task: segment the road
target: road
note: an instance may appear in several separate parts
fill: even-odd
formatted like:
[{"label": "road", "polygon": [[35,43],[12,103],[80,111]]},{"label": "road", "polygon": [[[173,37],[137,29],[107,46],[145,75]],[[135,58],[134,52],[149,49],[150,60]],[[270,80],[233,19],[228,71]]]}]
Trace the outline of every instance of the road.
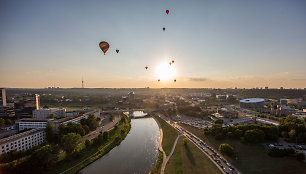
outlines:
[{"label": "road", "polygon": [[90,140],[98,136],[101,131],[103,131],[101,132],[107,131],[111,129],[121,120],[121,116],[117,116],[119,115],[115,116],[113,121],[109,121],[109,118],[107,117],[102,120],[101,123],[97,129],[84,136],[83,135],[83,139],[84,141],[88,139],[89,140]]},{"label": "road", "polygon": [[166,117],[162,115],[160,115],[160,119],[161,118],[178,131],[184,136],[190,140],[193,143],[219,168],[221,172],[225,174],[229,173],[234,174],[239,174],[238,170],[235,168],[230,164],[219,154],[212,148],[205,143],[203,141],[187,130],[183,128],[179,125],[175,123],[169,118]]}]

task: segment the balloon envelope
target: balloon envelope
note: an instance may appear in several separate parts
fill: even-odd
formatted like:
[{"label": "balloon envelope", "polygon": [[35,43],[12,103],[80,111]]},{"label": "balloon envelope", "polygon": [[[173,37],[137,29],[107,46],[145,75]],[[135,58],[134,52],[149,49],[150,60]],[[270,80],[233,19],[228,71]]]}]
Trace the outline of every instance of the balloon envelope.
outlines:
[{"label": "balloon envelope", "polygon": [[147,65],[145,68],[146,69],[148,69]]},{"label": "balloon envelope", "polygon": [[172,63],[174,63],[174,60],[172,60]]},{"label": "balloon envelope", "polygon": [[163,31],[165,31],[165,27],[164,26]]},{"label": "balloon envelope", "polygon": [[104,53],[105,54],[109,48],[110,47],[108,43],[104,41],[100,42],[99,45],[100,48]]},{"label": "balloon envelope", "polygon": [[166,10],[166,14],[169,14],[169,10]]},{"label": "balloon envelope", "polygon": [[120,50],[116,49],[116,52],[119,53],[119,51]]}]

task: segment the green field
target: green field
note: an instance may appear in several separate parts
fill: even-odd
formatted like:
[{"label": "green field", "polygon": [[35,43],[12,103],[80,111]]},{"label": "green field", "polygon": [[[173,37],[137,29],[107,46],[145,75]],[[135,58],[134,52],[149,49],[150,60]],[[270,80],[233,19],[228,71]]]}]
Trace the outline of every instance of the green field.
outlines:
[{"label": "green field", "polygon": [[162,145],[163,149],[165,152],[167,156],[168,156],[171,151],[172,148],[175,140],[177,137],[179,133],[179,132],[172,127],[162,119],[158,117],[154,117],[157,119],[161,126],[163,131],[163,136]]},{"label": "green field", "polygon": [[239,141],[227,139],[223,140],[215,140],[215,138],[211,136],[205,137],[204,138],[203,129],[199,129],[183,124],[179,124],[188,130],[193,133],[215,149],[218,149],[218,146],[223,143],[227,143],[234,147],[237,155],[237,160],[232,158],[226,157],[225,158],[236,167],[240,172],[248,174],[269,174],[273,173],[284,174],[306,174],[306,164],[302,162],[297,161],[294,157],[275,158],[268,156],[263,145],[257,144],[244,144]]},{"label": "green field", "polygon": [[188,141],[186,147],[183,143],[183,138],[185,137],[180,137],[177,143],[176,148],[173,154],[169,160],[166,166],[165,171],[166,174],[171,174],[176,173],[178,174],[183,173],[190,174],[202,173],[213,174],[220,174],[221,172],[209,158],[192,143],[192,142]]}]

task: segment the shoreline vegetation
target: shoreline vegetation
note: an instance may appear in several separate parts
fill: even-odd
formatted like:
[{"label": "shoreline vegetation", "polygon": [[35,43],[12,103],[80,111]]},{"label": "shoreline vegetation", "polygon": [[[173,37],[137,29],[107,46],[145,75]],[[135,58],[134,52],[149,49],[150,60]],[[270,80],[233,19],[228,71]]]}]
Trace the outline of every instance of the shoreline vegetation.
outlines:
[{"label": "shoreline vegetation", "polygon": [[[90,141],[89,140],[83,141],[78,145],[78,150],[76,152],[69,155],[64,151],[59,151],[59,148],[57,153],[52,154],[52,161],[53,165],[47,168],[39,170],[34,170],[31,166],[31,156],[26,156],[19,159],[14,160],[10,162],[0,164],[0,174],[5,173],[5,174],[16,173],[41,173],[41,171],[45,171],[42,173],[51,174],[73,174],[78,172],[95,161],[102,157],[123,141],[129,132],[131,128],[131,119],[125,116],[122,116],[122,120],[115,127],[108,131],[102,132],[97,137]],[[50,149],[58,145],[51,144],[47,144],[41,147],[43,147]],[[104,134],[107,134],[107,138],[104,137]],[[43,159],[47,158],[45,157],[39,156]],[[36,163],[40,163],[39,161],[35,162],[34,166]]]},{"label": "shoreline vegetation", "polygon": [[[83,156],[83,155],[80,155],[82,158],[78,160],[73,160],[75,161],[73,166],[72,167],[68,168],[67,161],[64,161],[57,167],[64,166],[61,170],[56,170],[48,173],[53,174],[53,173],[58,174],[73,174],[78,172],[82,169],[86,167],[95,161],[99,159],[121,143],[125,138],[129,132],[131,128],[131,126],[130,119],[126,119],[129,121],[127,122],[123,122],[118,125],[117,128],[113,128],[113,129],[109,131],[109,137],[108,141],[104,142],[98,146],[92,145],[89,146],[89,148],[84,148],[85,151],[84,155],[86,155],[86,156],[85,160]],[[68,164],[71,166],[72,162],[68,160]]]}]

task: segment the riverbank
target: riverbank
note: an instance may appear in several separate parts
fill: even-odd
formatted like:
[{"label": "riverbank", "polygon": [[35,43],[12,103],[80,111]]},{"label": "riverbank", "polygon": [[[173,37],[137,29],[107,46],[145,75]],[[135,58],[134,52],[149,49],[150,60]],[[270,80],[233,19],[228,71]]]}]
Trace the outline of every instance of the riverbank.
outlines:
[{"label": "riverbank", "polygon": [[153,117],[157,120],[163,131],[163,137],[164,137],[162,141],[162,145],[163,149],[168,157],[169,153],[170,154],[172,148],[175,141],[175,140],[179,134],[179,132],[177,131],[162,119],[157,116]]},{"label": "riverbank", "polygon": [[131,128],[131,126],[130,119],[125,119],[129,121],[126,122],[122,122],[118,125],[116,129],[113,129],[109,131],[109,137],[107,141],[102,142],[102,144],[96,145],[92,144],[81,150],[77,156],[71,159],[65,159],[61,161],[59,161],[55,168],[49,172],[47,173],[54,174],[71,174],[76,173],[93,162],[100,158],[106,154],[115,147],[121,143],[121,141],[125,139]]}]

